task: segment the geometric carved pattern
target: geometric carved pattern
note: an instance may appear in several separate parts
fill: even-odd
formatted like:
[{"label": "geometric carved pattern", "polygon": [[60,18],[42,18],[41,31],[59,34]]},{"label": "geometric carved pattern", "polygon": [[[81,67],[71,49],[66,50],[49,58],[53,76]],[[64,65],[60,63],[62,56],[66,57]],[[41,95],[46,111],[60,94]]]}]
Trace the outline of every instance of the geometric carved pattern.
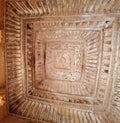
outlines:
[{"label": "geometric carved pattern", "polygon": [[[51,16],[47,16],[39,17],[36,15],[40,15],[44,12],[46,14],[49,9],[46,3],[42,1],[33,3],[32,1],[24,2],[26,1],[20,2],[11,1],[7,2],[6,19],[6,48],[7,70],[8,96],[9,108],[9,112],[17,114],[25,117],[42,121],[55,122],[59,121],[66,122],[82,122],[82,119],[74,118],[72,117],[84,117],[88,118],[90,122],[99,122],[99,119],[102,119],[103,123],[109,122],[104,116],[102,117],[98,115],[91,113],[91,111],[106,111],[109,104],[110,94],[108,90],[112,85],[112,81],[108,79],[114,69],[114,55],[115,49],[112,48],[112,46],[115,42],[113,39],[112,31],[116,29],[115,23],[115,19],[111,17],[102,18],[102,17],[88,18],[90,17],[73,17],[69,15],[63,17],[61,16],[54,16],[54,10]],[[86,111],[86,113],[80,112],[82,111]],[[96,117],[95,119],[92,117]],[[52,117],[57,116],[54,118]],[[59,8],[58,11],[59,14]]]},{"label": "geometric carved pattern", "polygon": [[81,48],[80,44],[71,43],[67,42],[69,43],[59,42],[61,43],[57,42],[51,42],[46,44],[46,75],[47,79],[51,79],[67,81],[80,81],[81,75],[81,70],[82,64],[81,66],[82,61],[81,58],[82,60],[81,53]]},{"label": "geometric carved pattern", "polygon": [[[67,26],[66,29],[68,30],[52,30],[40,31],[45,27],[40,27],[40,29],[39,30],[39,25],[41,25],[42,21],[40,24],[35,24],[34,27],[37,27],[37,32],[35,33],[36,37],[36,41],[35,48],[35,66],[36,64],[35,71],[35,76],[37,80],[37,84],[38,83],[42,82],[42,84],[54,91],[56,93],[60,93],[79,96],[80,95],[84,95],[89,96],[95,88],[94,86],[96,81],[98,62],[100,50],[99,49],[99,45],[101,45],[100,41],[99,40],[100,34],[99,30],[98,32],[94,32],[85,30],[84,31],[80,30],[75,30],[71,31]],[[87,33],[94,33],[94,39],[89,41],[87,42],[83,39],[82,40],[82,35],[83,35]],[[87,75],[92,73],[86,73],[90,71],[94,72],[93,73],[90,77]],[[48,89],[43,88],[40,84],[40,89],[47,90],[49,93]],[[81,88],[88,88],[88,92],[82,91],[86,89]],[[91,56],[92,59],[87,58],[88,55]],[[69,98],[65,100],[74,100],[73,98],[71,99]],[[88,48],[86,52],[85,47],[89,47]],[[66,89],[60,90],[65,87],[66,84]],[[90,81],[90,84],[87,82]],[[79,99],[76,101],[79,102]],[[50,98],[50,95],[49,97],[46,98]],[[84,53],[89,53],[87,54]],[[86,65],[85,63],[86,60]],[[92,64],[93,61],[93,66]],[[89,78],[92,77],[91,79]]]},{"label": "geometric carved pattern", "polygon": [[[32,59],[26,59],[28,64],[27,63],[27,67],[28,69],[31,65],[31,69],[35,71],[34,76],[32,71],[30,75],[29,73],[28,79],[30,79],[30,77],[34,78],[33,86],[35,82],[37,88],[39,88],[40,86],[40,97],[45,97],[46,93],[50,93],[50,92],[47,88],[58,94],[63,94],[63,96],[59,97],[61,101],[64,95],[65,94],[69,94],[68,99],[66,97],[66,100],[74,100],[73,95],[81,96],[85,95],[88,96],[94,93],[95,87],[96,83],[97,85],[97,80],[96,80],[99,75],[98,66],[100,64],[98,60],[99,60],[100,48],[98,47],[102,44],[102,40],[100,43],[100,37],[101,33],[98,29],[98,31],[89,31],[85,29],[83,30],[79,30],[72,27],[74,30],[70,30],[68,24],[65,28],[66,30],[59,29],[58,31],[55,26],[54,30],[53,30],[49,28],[44,30],[45,26],[41,27],[41,25],[42,21],[37,24],[31,21],[31,23],[27,22],[27,27],[33,26],[32,27],[30,31],[30,27],[27,32],[31,32],[31,34],[27,33],[27,45],[32,49],[29,50],[29,47],[26,54],[30,54],[27,56],[34,59],[35,55],[35,59],[32,66]],[[87,33],[95,36],[93,38],[88,39],[83,38],[86,34]],[[88,91],[83,91],[86,90],[81,88],[83,88],[88,88]],[[35,41],[35,45],[32,43],[28,43],[33,41]],[[53,98],[53,96],[47,96],[47,98]],[[46,86],[46,90],[42,85],[42,84]],[[60,90],[65,87],[66,84],[66,89]],[[78,97],[77,101],[77,102],[80,102]],[[30,52],[34,50],[34,53]],[[41,93],[41,90],[45,90],[43,91]],[[34,68],[34,64],[35,62],[35,66]],[[70,95],[72,96],[70,99]],[[43,25],[47,25],[47,22],[46,24]],[[29,40],[28,39],[31,39],[31,41]]]}]

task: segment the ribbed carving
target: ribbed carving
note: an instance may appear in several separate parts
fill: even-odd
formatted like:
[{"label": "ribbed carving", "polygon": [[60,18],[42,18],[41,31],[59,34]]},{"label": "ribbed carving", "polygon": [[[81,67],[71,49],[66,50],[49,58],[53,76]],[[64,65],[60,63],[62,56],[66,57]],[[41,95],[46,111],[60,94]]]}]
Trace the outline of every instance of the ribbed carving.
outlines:
[{"label": "ribbed carving", "polygon": [[113,121],[118,122],[120,121],[120,31],[117,32],[119,33],[115,32],[117,35],[116,41],[117,40],[116,46],[117,44],[116,53],[116,60],[115,58],[116,64],[115,73],[114,74],[115,78],[114,82],[115,80],[114,84],[112,96],[111,103],[111,111],[113,111],[109,114],[112,114],[109,116],[111,116]]},{"label": "ribbed carving", "polygon": [[72,15],[78,15],[91,13],[95,13],[99,14],[104,13],[110,13],[108,12],[115,13],[119,13],[120,11],[119,7],[120,3],[120,1],[110,0],[112,1],[105,1],[99,0],[101,1],[93,0],[95,1],[87,0],[89,1],[79,0],[31,0],[29,1],[25,0],[21,1],[11,0],[7,0],[10,4],[16,11],[17,14],[21,16],[34,16],[38,15],[49,14],[50,16],[63,15],[61,16]]},{"label": "ribbed carving", "polygon": [[[47,123],[48,122],[52,122],[59,123],[63,122],[67,123],[82,122],[100,123],[102,122],[103,123],[111,123],[110,120],[107,119],[107,115],[101,113],[97,113],[87,112],[77,110],[66,108],[64,108],[60,106],[56,106],[56,109],[54,106],[47,104],[42,103],[38,101],[34,101],[34,102],[31,100],[24,100],[26,101],[22,102],[16,110],[18,110],[14,113],[19,114],[21,114],[21,116],[26,116],[34,120],[39,121],[43,121]],[[23,110],[22,111],[22,112],[19,111]]]},{"label": "ribbed carving", "polygon": [[99,85],[98,85],[99,87],[97,91],[97,97],[99,102],[103,103],[105,97],[106,89],[108,85],[108,81],[107,81],[108,79],[110,68],[111,55],[112,51],[112,30],[111,28],[107,28],[104,30],[103,37],[104,42],[103,47],[103,51],[102,51],[103,53],[101,57],[102,57],[101,69],[99,81],[100,81]]},{"label": "ribbed carving", "polygon": [[[88,17],[70,16],[73,15],[80,15],[87,12],[91,13],[92,12],[101,13],[113,9],[113,13],[120,10],[119,9],[115,10],[114,9],[118,2],[110,1],[108,6],[108,1],[96,1],[66,0],[44,0],[26,1],[28,0],[21,1],[7,0],[6,5],[7,6],[6,13],[6,48],[7,70],[8,96],[9,112],[28,118],[40,121],[51,122],[69,122],[95,122],[110,123],[105,113],[101,114],[100,111],[104,111],[108,109],[110,97],[110,94],[108,90],[112,88],[113,80],[108,78],[113,75],[111,74],[114,67],[114,53],[113,46],[114,42],[113,37],[115,37],[112,32],[116,29],[113,25],[115,19],[111,17]],[[119,105],[119,95],[114,95],[112,105],[115,105],[114,110],[118,112],[117,106]],[[116,90],[118,94],[119,87],[117,84]],[[41,17],[41,15],[47,15],[45,16]],[[95,5],[101,5],[99,7]],[[115,44],[114,48],[116,48]]]},{"label": "ribbed carving", "polygon": [[[20,101],[23,96],[23,83],[22,66],[22,62],[21,57],[22,57],[21,40],[21,23],[20,19],[14,11],[15,10],[10,9],[11,6],[8,4],[7,5],[6,25],[6,46],[7,68],[7,72],[8,88],[8,98],[10,109],[11,111],[14,104],[14,107],[19,104]],[[14,16],[15,14],[16,16]],[[14,15],[13,14],[14,12]]]}]

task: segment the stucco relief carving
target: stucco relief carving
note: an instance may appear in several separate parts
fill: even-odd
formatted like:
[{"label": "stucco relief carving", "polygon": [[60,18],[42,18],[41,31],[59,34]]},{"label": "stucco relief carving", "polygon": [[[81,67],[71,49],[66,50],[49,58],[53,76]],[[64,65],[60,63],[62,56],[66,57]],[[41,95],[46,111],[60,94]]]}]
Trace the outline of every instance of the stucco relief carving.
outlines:
[{"label": "stucco relief carving", "polygon": [[[28,36],[31,41],[31,43],[28,39],[26,43],[27,46],[32,47],[27,49],[28,55],[31,51],[31,58],[35,60],[34,61],[29,59],[27,59],[29,64],[28,65],[32,71],[28,73],[28,84],[31,83],[30,78],[31,76],[33,79],[33,83],[36,85],[35,88],[39,89],[40,93],[38,95],[43,98],[46,97],[46,93],[50,93],[50,91],[54,92],[58,94],[62,93],[63,94],[69,94],[69,95],[66,100],[74,100],[73,102],[79,102],[76,96],[76,101],[73,99],[72,95],[76,94],[78,96],[86,95],[89,96],[94,94],[95,92],[95,86],[97,82],[96,78],[98,77],[97,72],[98,74],[99,55],[100,51],[99,49],[99,45],[101,45],[100,40],[100,31],[77,29],[73,28],[73,30],[69,29],[68,26],[64,29],[59,29],[55,27],[53,28],[55,29],[49,28],[44,27],[47,23],[47,22],[42,25],[42,21],[38,23],[31,22],[27,23],[27,27],[31,27],[31,24],[33,25],[31,29],[28,28]],[[60,100],[64,100],[64,95],[59,98]],[[88,88],[87,92],[86,90],[85,92],[83,88]],[[55,96],[49,96],[47,98],[52,98]],[[88,34],[88,37],[84,36]],[[46,92],[44,92],[40,91],[42,90]],[[89,35],[93,35],[92,37]],[[34,70],[34,75],[33,73]],[[62,90],[60,89],[63,88]]]},{"label": "stucco relief carving", "polygon": [[[8,85],[8,92],[9,112],[15,114],[25,117],[42,121],[55,122],[77,122],[75,123],[91,121],[92,122],[98,122],[109,123],[105,117],[106,112],[109,108],[111,100],[111,91],[114,83],[115,75],[113,77],[115,58],[115,54],[119,47],[117,45],[117,26],[118,28],[116,17],[112,17],[112,15],[106,15],[110,12],[119,12],[119,7],[114,11],[116,5],[119,6],[119,1],[106,1],[102,2],[98,1],[90,1],[86,3],[80,0],[78,1],[74,0],[69,4],[58,4],[59,2],[44,0],[25,1],[7,0],[6,3],[6,22],[5,26],[6,30],[6,44],[7,74],[6,78]],[[74,81],[70,78],[65,79],[61,77],[55,76],[57,72],[60,74],[65,72],[68,76],[74,69],[79,73],[79,77],[73,77],[76,79],[80,78],[79,81]],[[68,48],[64,50],[63,46],[67,44],[72,48],[75,44],[76,49],[80,52],[78,62],[78,67],[74,68],[74,62],[75,58],[78,58],[77,51]],[[118,98],[111,104],[118,106],[119,94],[112,97]],[[76,120],[66,121],[64,120],[66,116],[71,116],[69,117]],[[59,46],[57,49],[53,48],[54,44]],[[53,77],[53,73],[49,70],[55,71],[55,75]],[[102,16],[103,10],[106,14]],[[105,112],[102,117],[101,112]],[[49,54],[54,56],[50,58]],[[114,111],[118,110],[117,106]],[[76,116],[81,120],[77,120]],[[51,44],[49,49],[48,44]],[[81,16],[84,12],[85,15]],[[47,63],[51,60],[50,64]],[[99,7],[95,6],[99,4]],[[60,80],[56,80],[57,77]],[[96,114],[97,118],[94,117]],[[69,0],[65,0],[63,2],[67,1]]]},{"label": "stucco relief carving", "polygon": [[[103,30],[99,29],[95,30],[94,29],[88,30],[87,26],[84,29],[79,27],[78,28],[72,27],[72,30],[68,27],[72,25],[69,25],[63,29],[62,24],[60,28],[58,28],[54,25],[53,24],[53,28],[49,27],[49,28],[45,26],[48,24],[48,21],[41,20],[36,23],[33,19],[28,20],[23,23],[28,26],[27,27],[25,38],[26,36],[25,45],[28,46],[26,50],[26,54],[28,54],[26,61],[27,79],[27,83],[30,87],[27,87],[27,92],[30,93],[30,96],[34,95],[41,99],[47,100],[51,100],[67,102],[72,102],[82,104],[99,104],[99,100],[103,100],[100,103],[102,104],[104,100],[104,94],[102,96],[101,93],[106,93],[105,92],[100,90],[105,90],[102,85],[102,84],[106,82],[100,81],[99,80],[100,77],[102,81],[103,76],[99,76],[100,70],[99,68],[101,64],[102,57],[101,57],[103,52],[101,52],[102,47],[103,49],[110,47],[106,44],[103,48],[102,42],[103,44],[104,40],[101,38],[105,32],[106,37],[106,34],[110,29]],[[63,78],[61,79],[56,76],[55,76],[58,71],[61,75],[61,73],[65,73],[69,74],[68,71],[72,71],[71,66],[69,68],[68,64],[62,64],[58,65],[58,63],[62,63],[60,60],[65,53],[70,55],[71,54],[76,54],[70,51],[71,49],[70,48],[73,48],[77,55],[77,50],[79,53],[79,58],[77,57],[80,61],[76,70],[81,71],[81,75],[79,80],[77,81],[71,81],[69,77]],[[53,71],[55,71],[55,75],[54,73],[53,76],[49,76],[51,75]],[[102,69],[107,69],[103,64]],[[68,61],[72,58],[73,59],[71,61],[75,60],[71,56]],[[50,72],[48,77],[47,74],[48,71]],[[97,96],[95,100],[94,98],[95,94]],[[73,25],[77,24],[73,21]],[[59,54],[61,55],[57,55],[57,51]],[[105,77],[107,77],[108,73],[107,73]],[[107,40],[105,36],[105,41],[106,41]],[[67,52],[68,50],[69,49],[69,53]],[[73,62],[68,62],[68,63],[72,63]],[[67,49],[66,51],[66,47],[67,45]],[[33,89],[31,92],[31,88]],[[72,34],[69,36],[67,35]],[[96,89],[99,88],[99,90]],[[49,56],[54,56],[52,57]],[[50,65],[47,64],[49,63]],[[52,71],[51,73],[50,70]]]},{"label": "stucco relief carving", "polygon": [[[72,35],[70,34],[76,34],[76,37],[80,37],[79,36],[79,31],[68,31],[60,30],[52,31],[54,30],[48,31],[48,30],[46,31],[38,31],[34,34],[36,34],[36,42],[35,53],[37,53],[37,55],[35,55],[36,70],[34,71],[36,72],[36,77],[38,77],[39,79],[40,81],[40,76],[39,77],[37,75],[40,75],[40,72],[39,69],[43,68],[44,74],[45,72],[44,76],[46,76],[46,79],[51,79],[71,81],[80,81],[82,70],[83,51],[83,42],[78,38],[78,39],[76,38]],[[69,34],[69,38],[68,36]],[[51,36],[48,36],[49,35]]]},{"label": "stucco relief carving", "polygon": [[51,79],[70,81],[80,81],[81,75],[81,68],[82,62],[81,58],[82,60],[81,53],[80,44],[67,43],[63,42],[59,43],[58,41],[58,43],[54,42],[51,42],[46,44],[46,75],[49,80],[49,78]]}]

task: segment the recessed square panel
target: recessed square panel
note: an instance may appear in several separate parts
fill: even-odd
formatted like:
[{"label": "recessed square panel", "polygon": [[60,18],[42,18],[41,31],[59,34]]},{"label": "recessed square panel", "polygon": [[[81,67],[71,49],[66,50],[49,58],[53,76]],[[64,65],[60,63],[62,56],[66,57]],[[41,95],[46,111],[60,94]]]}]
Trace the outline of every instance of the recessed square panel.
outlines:
[{"label": "recessed square panel", "polygon": [[[80,96],[88,96],[88,97],[92,96],[95,92],[97,81],[98,75],[99,77],[98,70],[99,60],[101,43],[100,38],[101,32],[95,30],[91,31],[87,30],[75,29],[75,28],[72,30],[68,28],[62,29],[55,28],[55,29],[45,27],[45,25],[47,25],[47,22],[42,21],[38,23],[32,23],[33,25],[33,36],[31,41],[34,41],[31,45],[32,49],[34,52],[33,56],[34,62],[31,68],[34,72],[31,73],[34,79],[35,88],[36,88],[41,92],[39,93],[43,98],[45,94],[46,93],[50,93],[50,91],[52,91],[57,94],[63,94],[63,99],[65,94],[70,96],[74,95],[78,96],[77,99]],[[27,23],[27,25],[31,25],[31,21],[30,23]],[[90,34],[95,36],[92,37],[88,37],[91,35]],[[27,43],[30,44],[28,39]],[[43,27],[41,27],[41,26],[43,23]],[[85,88],[87,88],[86,92]],[[47,98],[51,98],[50,96]]]},{"label": "recessed square panel", "polygon": [[82,62],[82,55],[80,55],[84,52],[81,52],[81,47],[80,43],[76,44],[78,43],[68,42],[69,43],[63,42],[52,42],[48,43],[47,41],[46,46],[46,61],[45,65],[46,73],[46,78],[48,79],[52,79],[64,81],[80,81],[81,77],[81,73],[82,69],[81,70]]}]

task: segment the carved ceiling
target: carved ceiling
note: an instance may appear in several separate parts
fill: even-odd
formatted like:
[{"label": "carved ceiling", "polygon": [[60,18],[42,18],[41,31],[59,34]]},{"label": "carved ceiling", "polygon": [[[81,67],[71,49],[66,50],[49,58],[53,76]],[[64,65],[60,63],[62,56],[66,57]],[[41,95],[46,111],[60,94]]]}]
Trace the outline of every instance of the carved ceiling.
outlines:
[{"label": "carved ceiling", "polygon": [[[98,114],[92,114],[91,112],[99,113],[108,111],[110,107],[111,103],[112,88],[114,83],[114,71],[116,67],[115,63],[117,43],[117,37],[116,32],[118,29],[118,24],[115,17],[105,15],[103,16],[98,15],[86,16],[85,14],[94,13],[100,14],[104,12],[105,14],[110,11],[113,13],[119,13],[120,10],[118,6],[120,1],[115,1],[113,0],[109,1],[105,0],[105,1],[90,0],[86,1],[78,0],[49,0],[21,1],[7,0],[6,5],[6,47],[7,73],[8,95],[9,111],[10,113],[37,120],[49,122],[57,122],[62,117],[62,121],[69,122],[69,121],[73,122],[73,119],[79,120],[79,118],[75,118],[74,113],[80,116],[88,118],[92,118],[92,115],[96,115],[96,119],[91,119],[90,122],[95,122],[94,120],[102,119],[103,123],[109,122],[105,118]],[[53,116],[56,116],[54,120]],[[84,14],[83,16],[79,15]]]}]

